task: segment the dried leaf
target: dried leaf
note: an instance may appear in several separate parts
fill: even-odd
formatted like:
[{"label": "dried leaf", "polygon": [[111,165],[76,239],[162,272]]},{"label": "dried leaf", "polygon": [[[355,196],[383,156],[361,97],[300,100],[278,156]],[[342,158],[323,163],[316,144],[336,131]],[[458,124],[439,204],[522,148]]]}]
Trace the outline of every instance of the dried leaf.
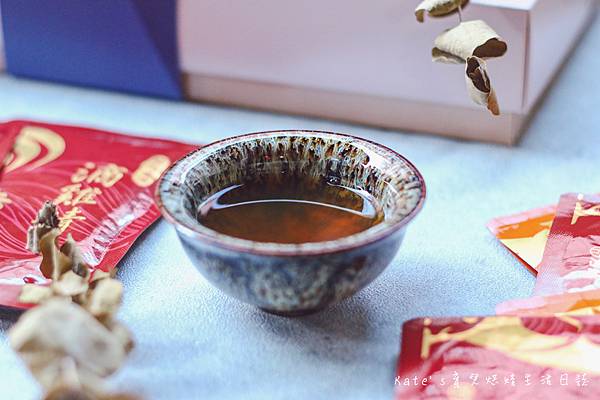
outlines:
[{"label": "dried leaf", "polygon": [[423,0],[417,7],[415,10],[415,15],[418,22],[424,22],[424,15],[426,11],[430,17],[440,17],[452,14],[459,10],[459,6],[464,7],[468,2],[468,0]]},{"label": "dried leaf", "polygon": [[90,297],[87,307],[89,312],[97,318],[102,318],[113,315],[117,312],[122,300],[123,287],[120,281],[109,278],[99,280]]},{"label": "dried leaf", "polygon": [[42,255],[42,261],[40,267],[42,274],[47,278],[51,278],[56,281],[62,274],[71,269],[71,259],[59,251],[56,244],[56,240],[60,233],[59,229],[55,228],[44,235],[39,242],[39,249]]},{"label": "dried leaf", "polygon": [[499,57],[505,54],[507,50],[507,45],[497,33],[482,20],[461,22],[458,26],[446,31],[436,38],[434,51],[432,51],[433,61],[438,62],[446,62],[461,63],[465,62],[468,57],[473,56],[485,59],[495,57]]},{"label": "dried leaf", "polygon": [[54,228],[58,228],[59,220],[56,211],[56,206],[50,201],[46,201],[38,213],[36,218],[27,232],[27,239],[26,248],[32,252],[37,254],[40,253],[39,242],[43,236]]},{"label": "dried leaf", "polygon": [[80,295],[85,293],[88,289],[89,285],[87,276],[83,277],[77,274],[74,271],[70,270],[60,276],[60,278],[52,283],[52,289],[54,293],[60,296],[66,296],[71,297]]},{"label": "dried leaf", "polygon": [[468,57],[466,64],[466,73],[465,77],[466,81],[467,89],[471,98],[475,103],[486,106],[494,115],[499,115],[500,113],[499,107],[496,95],[489,78],[486,67],[486,63],[483,59],[476,57]]},{"label": "dried leaf", "polygon": [[48,299],[52,297],[53,293],[52,289],[50,287],[33,284],[25,284],[22,288],[19,297],[19,302],[27,304],[39,304]]}]

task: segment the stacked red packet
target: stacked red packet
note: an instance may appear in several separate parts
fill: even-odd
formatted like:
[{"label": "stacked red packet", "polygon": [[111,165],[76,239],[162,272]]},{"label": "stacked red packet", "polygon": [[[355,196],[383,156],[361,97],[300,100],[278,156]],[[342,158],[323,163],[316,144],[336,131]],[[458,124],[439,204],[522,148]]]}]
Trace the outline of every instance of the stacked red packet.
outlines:
[{"label": "stacked red packet", "polygon": [[55,125],[26,121],[15,121],[0,125],[0,157],[4,166],[0,181],[0,306],[26,307],[17,300],[23,283],[48,284],[49,280],[39,270],[41,257],[25,249],[27,230],[45,200],[51,200],[57,205],[61,231],[71,235],[81,248],[86,262],[93,268],[107,271],[113,268],[141,233],[160,216],[153,199],[155,183],[163,172],[171,163],[198,146],[165,140],[143,138],[78,127]]},{"label": "stacked red packet", "polygon": [[538,275],[534,292],[537,295],[550,295],[600,289],[600,196],[571,193],[561,196],[556,215],[545,250],[541,268]]},{"label": "stacked red packet", "polygon": [[561,196],[545,248],[534,291],[535,298],[512,300],[498,305],[496,313],[521,315],[528,314],[543,315],[561,313],[595,313],[595,309],[600,303],[600,196],[569,193]]},{"label": "stacked red packet", "polygon": [[600,319],[592,317],[500,317],[468,318],[417,319],[406,322],[403,327],[402,348],[395,384],[397,400],[428,399],[437,400],[486,399],[599,399],[600,393]]},{"label": "stacked red packet", "polygon": [[487,226],[520,261],[538,275],[533,298],[510,300],[497,306],[497,317],[419,319],[407,322],[403,327],[402,349],[396,383],[397,399],[600,399],[600,315],[600,257],[600,196],[570,193],[562,196],[558,205],[495,219]]}]

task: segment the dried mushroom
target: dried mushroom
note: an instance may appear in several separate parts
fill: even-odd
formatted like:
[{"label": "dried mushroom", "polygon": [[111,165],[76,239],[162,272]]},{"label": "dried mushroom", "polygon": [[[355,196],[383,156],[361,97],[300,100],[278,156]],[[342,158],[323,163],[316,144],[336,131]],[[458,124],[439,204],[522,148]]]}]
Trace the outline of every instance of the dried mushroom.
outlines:
[{"label": "dried mushroom", "polygon": [[465,78],[468,92],[471,98],[475,103],[486,106],[494,115],[499,115],[500,111],[495,92],[491,85],[490,79],[486,69],[486,64],[483,59],[476,57],[468,57],[466,64],[466,73]]},{"label": "dried mushroom", "polygon": [[423,0],[417,7],[415,10],[415,15],[418,22],[424,22],[424,17],[425,11],[431,17],[442,17],[459,11],[460,8],[465,6],[468,2],[468,0]]},{"label": "dried mushroom", "polygon": [[435,47],[432,52],[433,57],[433,61],[451,63],[464,63],[468,57],[475,56],[481,58],[501,57],[507,52],[507,45],[497,33],[482,20],[475,20],[460,23],[459,25],[446,31],[436,38],[434,43]]},{"label": "dried mushroom", "polygon": [[45,399],[50,400],[115,400],[136,398],[127,394],[106,394],[104,388],[104,379],[120,367],[133,346],[133,342],[130,331],[114,319],[122,300],[123,288],[121,283],[114,279],[114,270],[109,273],[101,270],[92,271],[85,261],[77,244],[70,234],[60,248],[56,245],[60,234],[55,207],[47,201],[28,232],[27,247],[42,254],[40,269],[45,276],[52,278],[52,283],[48,286],[29,284],[23,286],[19,299],[23,303],[39,305],[25,312],[9,332],[9,341],[14,350],[18,352],[33,375],[47,392]]}]

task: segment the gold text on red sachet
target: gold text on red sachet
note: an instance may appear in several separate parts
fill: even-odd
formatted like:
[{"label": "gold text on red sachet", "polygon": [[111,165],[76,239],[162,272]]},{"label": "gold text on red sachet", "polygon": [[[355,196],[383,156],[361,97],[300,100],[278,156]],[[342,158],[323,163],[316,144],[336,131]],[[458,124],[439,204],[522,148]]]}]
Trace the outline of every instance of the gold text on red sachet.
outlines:
[{"label": "gold text on red sachet", "polygon": [[[63,186],[60,190],[60,194],[54,199],[54,204],[63,208],[62,213],[60,216],[59,228],[61,232],[65,231],[73,221],[86,219],[81,208],[84,205],[97,205],[96,197],[103,193],[101,188],[97,187],[110,188],[120,181],[128,170],[124,167],[118,165],[114,163],[98,166],[94,163],[90,162],[86,162],[83,167],[79,167],[71,177],[71,184]],[[70,207],[65,210],[64,207]]]},{"label": "gold text on red sachet", "polygon": [[127,168],[118,165],[114,163],[109,163],[103,166],[98,166],[97,169],[95,164],[91,162],[87,162],[83,167],[78,168],[76,172],[72,175],[71,180],[74,183],[85,182],[90,184],[94,183],[98,183],[106,188],[111,187],[123,178],[124,174],[128,171]]},{"label": "gold text on red sachet", "polygon": [[78,204],[96,204],[95,196],[102,194],[101,189],[94,187],[87,187],[83,188],[81,184],[73,184],[71,185],[67,185],[61,188],[61,194],[53,202],[58,205],[74,206]]}]

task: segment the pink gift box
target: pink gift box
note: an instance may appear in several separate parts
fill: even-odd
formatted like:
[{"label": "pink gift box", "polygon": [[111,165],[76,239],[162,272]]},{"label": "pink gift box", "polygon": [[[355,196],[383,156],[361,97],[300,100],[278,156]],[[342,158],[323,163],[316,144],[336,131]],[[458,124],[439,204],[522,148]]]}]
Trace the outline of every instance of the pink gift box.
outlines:
[{"label": "pink gift box", "polygon": [[494,118],[486,109],[472,103],[466,91],[464,79],[464,66],[432,63],[430,53],[435,36],[458,23],[458,16],[427,20],[422,25],[416,22],[413,11],[419,1],[391,0],[364,1],[332,0],[326,1],[258,0],[250,2],[228,2],[201,0],[179,0],[178,15],[180,60],[187,94],[191,99],[336,119],[389,128],[425,132],[462,138],[510,144],[516,141],[544,92],[597,9],[594,0],[472,0],[462,15],[465,20],[484,19],[508,42],[509,50],[504,57],[488,61],[489,72],[499,99],[502,115]]}]

